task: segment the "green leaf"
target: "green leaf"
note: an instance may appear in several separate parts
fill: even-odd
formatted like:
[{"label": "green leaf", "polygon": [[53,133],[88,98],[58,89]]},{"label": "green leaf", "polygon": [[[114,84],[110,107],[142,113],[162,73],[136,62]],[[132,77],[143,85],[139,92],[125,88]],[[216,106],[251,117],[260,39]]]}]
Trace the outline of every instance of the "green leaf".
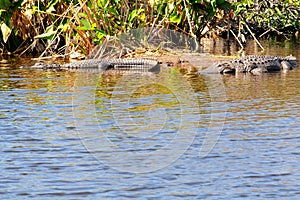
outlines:
[{"label": "green leaf", "polygon": [[143,12],[141,16],[140,14],[140,20],[145,21],[146,19],[146,14],[144,13]]},{"label": "green leaf", "polygon": [[102,38],[107,36],[107,34],[102,30],[97,30],[96,32],[96,36],[98,40],[101,40]]},{"label": "green leaf", "polygon": [[57,31],[55,31],[53,30],[53,26],[51,26],[47,28],[45,32],[45,33],[38,35],[33,38],[37,39],[52,39],[54,35],[55,35]]},{"label": "green leaf", "polygon": [[59,30],[60,29],[64,31],[62,32],[65,32],[69,29],[70,25],[70,20],[68,19],[65,23],[61,23],[58,27],[57,29]]},{"label": "green leaf", "polygon": [[278,7],[275,7],[275,9],[277,13],[277,14],[282,15],[282,14]]},{"label": "green leaf", "polygon": [[77,27],[78,30],[94,30],[96,25],[97,24],[91,24],[87,19],[84,18],[80,19],[80,20],[83,26]]},{"label": "green leaf", "polygon": [[223,1],[225,2],[218,4],[217,2],[217,7],[220,9],[224,10],[228,10],[232,9],[233,5],[232,7],[232,4],[226,1]]},{"label": "green leaf", "polygon": [[0,9],[0,18],[2,14],[3,13],[8,12],[6,10],[2,9]]},{"label": "green leaf", "polygon": [[89,21],[85,19],[81,19],[81,21],[84,27],[88,29],[92,29],[90,28],[92,27]]},{"label": "green leaf", "polygon": [[218,5],[218,6],[224,3],[226,1],[224,0],[216,0],[216,5]]},{"label": "green leaf", "polygon": [[10,6],[14,6],[15,5],[11,3],[10,0],[1,0],[0,3],[0,9],[8,9]]},{"label": "green leaf", "polygon": [[6,43],[12,31],[5,23],[2,23],[1,27],[2,35],[3,35],[3,39],[4,43]]},{"label": "green leaf", "polygon": [[134,10],[129,14],[128,18],[128,22],[132,22],[135,17],[136,19],[137,15],[137,10],[136,9]]},{"label": "green leaf", "polygon": [[177,15],[177,11],[175,9],[174,11],[170,16],[170,20],[171,22],[179,24],[181,21],[181,19],[180,15]]},{"label": "green leaf", "polygon": [[58,2],[60,0],[53,0],[48,3],[46,13],[50,13],[55,11],[54,5],[55,6]]},{"label": "green leaf", "polygon": [[215,11],[216,7],[216,1],[214,0],[210,2],[213,10]]},{"label": "green leaf", "polygon": [[109,0],[98,0],[98,6],[103,9],[107,8],[109,3]]},{"label": "green leaf", "polygon": [[107,9],[108,11],[116,16],[119,16],[119,14],[117,10],[111,7],[108,7]]}]

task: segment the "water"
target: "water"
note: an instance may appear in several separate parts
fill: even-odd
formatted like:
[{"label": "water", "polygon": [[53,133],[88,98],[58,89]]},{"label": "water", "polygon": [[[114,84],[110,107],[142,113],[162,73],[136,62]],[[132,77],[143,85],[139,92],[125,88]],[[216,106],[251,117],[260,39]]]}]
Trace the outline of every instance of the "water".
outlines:
[{"label": "water", "polygon": [[[181,69],[162,70],[159,74],[115,75],[102,75],[90,73],[29,71],[7,67],[2,67],[0,73],[0,156],[0,199],[114,199],[118,198],[161,199],[262,199],[270,198],[283,199],[298,199],[300,192],[299,148],[300,140],[300,68],[286,73],[265,74],[261,76],[198,76]],[[266,50],[271,55],[282,54],[287,55],[291,52],[300,59],[299,51],[291,47],[280,47],[273,44]],[[254,48],[250,47],[247,52],[252,52]]]}]

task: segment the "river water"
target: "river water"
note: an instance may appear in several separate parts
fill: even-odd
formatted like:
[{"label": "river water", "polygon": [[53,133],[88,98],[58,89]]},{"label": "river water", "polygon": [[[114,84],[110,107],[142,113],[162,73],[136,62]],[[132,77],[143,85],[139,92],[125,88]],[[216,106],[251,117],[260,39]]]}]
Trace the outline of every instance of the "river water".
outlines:
[{"label": "river water", "polygon": [[[118,198],[161,199],[295,199],[300,198],[300,171],[299,167],[300,151],[300,68],[286,73],[263,74],[262,76],[242,75],[194,75],[194,69],[164,68],[159,73],[127,74],[104,74],[76,72],[52,72],[18,69],[19,63],[1,64],[0,73],[0,195],[1,199],[114,199]],[[246,49],[247,54],[293,55],[300,59],[299,42],[278,42],[273,40],[264,42],[266,49],[263,53],[253,42]],[[231,55],[238,49],[220,42],[216,42],[210,48],[206,47],[205,51],[220,55]]]}]

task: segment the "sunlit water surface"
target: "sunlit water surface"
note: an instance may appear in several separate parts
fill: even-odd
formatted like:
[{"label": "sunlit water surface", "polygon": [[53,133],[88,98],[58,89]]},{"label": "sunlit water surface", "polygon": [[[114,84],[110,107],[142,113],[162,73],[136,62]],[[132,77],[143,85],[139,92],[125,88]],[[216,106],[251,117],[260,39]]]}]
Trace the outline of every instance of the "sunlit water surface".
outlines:
[{"label": "sunlit water surface", "polygon": [[[300,151],[300,69],[282,73],[265,74],[261,76],[241,75],[216,76],[198,75],[186,69],[164,69],[158,74],[117,75],[70,72],[53,72],[21,70],[8,66],[1,67],[0,76],[0,195],[1,199],[114,199],[118,198],[165,199],[252,199],[256,198],[297,199],[300,195],[300,171],[299,167]],[[266,53],[274,55],[287,55],[291,53],[300,59],[300,52],[293,47],[287,48],[270,43]],[[206,51],[224,54],[231,54],[219,46]],[[253,54],[255,48],[251,46],[247,51]]]}]

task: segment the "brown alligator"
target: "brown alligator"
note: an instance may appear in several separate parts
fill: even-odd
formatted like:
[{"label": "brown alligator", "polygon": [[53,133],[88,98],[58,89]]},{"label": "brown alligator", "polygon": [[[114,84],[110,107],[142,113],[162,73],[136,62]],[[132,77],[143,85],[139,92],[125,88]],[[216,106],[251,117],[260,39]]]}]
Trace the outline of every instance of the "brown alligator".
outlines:
[{"label": "brown alligator", "polygon": [[283,57],[264,55],[250,55],[252,56],[248,56],[237,59],[227,61],[220,63],[218,63],[212,66],[207,69],[200,72],[198,73],[207,73],[205,72],[212,73],[217,72],[223,74],[233,73],[231,74],[239,73],[247,73],[257,74],[276,71],[279,71],[284,70],[282,71],[291,70],[295,68],[296,68],[297,64],[296,58],[292,56]]},{"label": "brown alligator", "polygon": [[63,64],[56,64],[36,63],[35,65],[27,67],[28,66],[22,66],[21,68],[35,69],[54,70],[82,70],[80,71],[95,69],[99,71],[97,72],[102,72],[111,70],[118,71],[128,71],[151,72],[156,72],[160,70],[160,66],[158,61],[152,59],[134,58],[129,58],[125,59],[91,59],[83,60],[78,62]]}]

